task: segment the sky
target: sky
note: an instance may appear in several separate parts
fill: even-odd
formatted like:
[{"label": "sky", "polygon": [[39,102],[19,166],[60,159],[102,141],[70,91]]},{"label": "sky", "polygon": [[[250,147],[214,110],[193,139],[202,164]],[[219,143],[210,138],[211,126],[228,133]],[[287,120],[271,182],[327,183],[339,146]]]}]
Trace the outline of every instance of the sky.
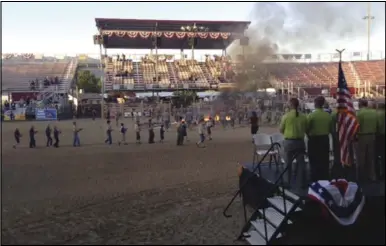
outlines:
[{"label": "sky", "polygon": [[[220,20],[243,21],[248,20],[254,3],[244,2],[211,3],[207,2],[194,3],[178,2],[161,3],[157,2],[152,3],[146,2],[137,3],[97,2],[84,3],[66,2],[57,3],[53,2],[27,2],[23,3],[14,2],[10,3],[2,3],[2,53],[33,53],[56,54],[99,54],[99,48],[93,44],[92,36],[96,33],[95,18],[115,18],[148,19],[205,20]],[[384,33],[373,38],[372,46],[373,50],[384,50],[385,42]],[[360,46],[366,49],[366,32],[363,37],[357,40],[350,48],[354,49]]]}]

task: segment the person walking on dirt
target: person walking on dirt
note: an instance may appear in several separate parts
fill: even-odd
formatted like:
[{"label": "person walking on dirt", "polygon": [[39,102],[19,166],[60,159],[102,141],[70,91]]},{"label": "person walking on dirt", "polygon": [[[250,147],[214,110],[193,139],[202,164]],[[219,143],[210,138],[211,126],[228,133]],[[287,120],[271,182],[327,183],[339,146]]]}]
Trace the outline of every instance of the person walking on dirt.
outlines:
[{"label": "person walking on dirt", "polygon": [[111,134],[113,130],[111,126],[111,123],[109,119],[107,122],[107,127],[106,131],[107,137],[105,141],[106,144],[107,142],[110,146],[112,143],[112,134]]},{"label": "person walking on dirt", "polygon": [[196,143],[197,147],[206,147],[204,146],[203,145],[203,144],[205,140],[205,132],[206,124],[204,120],[205,119],[200,119],[198,127],[198,132],[200,140]]},{"label": "person walking on dirt", "polygon": [[57,148],[59,147],[59,136],[61,132],[60,132],[56,126],[54,126],[54,139],[55,141],[53,145],[56,149]]},{"label": "person walking on dirt", "polygon": [[183,145],[184,137],[184,132],[183,127],[182,118],[181,116],[177,124],[177,146],[179,146]]},{"label": "person walking on dirt", "polygon": [[170,128],[170,115],[168,110],[164,112],[163,117],[163,121],[166,131]]},{"label": "person walking on dirt", "polygon": [[118,143],[120,146],[122,142],[125,145],[127,145],[126,138],[127,127],[126,129],[123,122],[122,124],[121,122],[120,134],[121,132],[121,141],[118,142]]},{"label": "person walking on dirt", "polygon": [[149,132],[149,136],[148,143],[151,144],[155,143],[154,140],[155,135],[154,132],[154,125],[153,127],[152,119],[149,119],[148,127],[149,129],[148,128]]},{"label": "person walking on dirt", "polygon": [[92,120],[95,121],[96,115],[96,111],[94,108],[92,111]]},{"label": "person walking on dirt", "polygon": [[22,136],[18,128],[16,128],[14,134],[15,142],[16,142],[14,146],[13,144],[13,148],[16,149],[16,145],[17,147],[20,143],[20,139]]},{"label": "person walking on dirt", "polygon": [[136,142],[137,144],[141,144],[141,138],[140,134],[141,130],[140,122],[138,121],[137,121],[134,126],[136,134]]},{"label": "person walking on dirt", "polygon": [[79,133],[82,129],[83,128],[78,128],[76,122],[73,122],[73,147],[80,147],[80,142]]},{"label": "person walking on dirt", "polygon": [[160,142],[163,143],[164,139],[164,135],[165,131],[164,126],[165,125],[161,124],[160,131]]},{"label": "person walking on dirt", "polygon": [[35,136],[38,131],[35,131],[34,126],[31,126],[31,127],[29,131],[30,142],[29,145],[30,148],[34,148],[36,147],[36,143]]},{"label": "person walking on dirt", "polygon": [[210,116],[209,119],[206,123],[207,134],[210,141],[211,139],[212,141],[212,136],[211,136],[213,124],[212,122],[212,118]]},{"label": "person walking on dirt", "polygon": [[52,146],[52,144],[53,140],[51,136],[52,130],[49,124],[48,124],[45,131],[46,135],[46,139],[47,139],[46,143],[46,147]]},{"label": "person walking on dirt", "polygon": [[258,122],[259,122],[257,115],[258,114],[254,111],[253,111],[250,118],[251,131],[252,137],[252,143],[254,140],[254,138],[257,133],[257,132],[259,128]]},{"label": "person walking on dirt", "polygon": [[120,126],[119,125],[119,120],[121,116],[121,114],[119,111],[116,115],[115,119],[116,121],[116,127]]},{"label": "person walking on dirt", "polygon": [[223,110],[221,111],[220,112],[220,116],[219,114],[221,124],[224,130],[226,127],[226,114],[224,110]]}]

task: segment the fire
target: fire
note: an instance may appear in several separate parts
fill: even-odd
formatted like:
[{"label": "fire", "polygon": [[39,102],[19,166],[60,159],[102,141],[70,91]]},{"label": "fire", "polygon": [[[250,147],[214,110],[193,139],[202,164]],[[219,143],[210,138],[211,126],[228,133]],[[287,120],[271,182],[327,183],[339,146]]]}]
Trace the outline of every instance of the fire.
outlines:
[{"label": "fire", "polygon": [[[217,115],[214,117],[215,121],[218,121],[216,122],[220,121],[220,117],[221,116]],[[205,116],[204,119],[205,122],[209,121],[209,116]],[[230,116],[226,116],[226,121],[230,121],[231,120]]]}]

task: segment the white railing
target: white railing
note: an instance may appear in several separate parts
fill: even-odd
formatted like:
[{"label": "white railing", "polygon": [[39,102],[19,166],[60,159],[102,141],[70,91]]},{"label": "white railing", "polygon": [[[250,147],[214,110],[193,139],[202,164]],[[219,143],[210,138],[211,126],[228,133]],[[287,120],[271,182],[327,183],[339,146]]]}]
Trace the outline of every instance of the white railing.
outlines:
[{"label": "white railing", "polygon": [[353,62],[349,62],[348,65],[350,68],[350,69],[354,76],[356,81],[355,82],[355,87],[360,87],[358,86],[362,85],[361,80],[358,74],[356,69],[352,63]]},{"label": "white railing", "polygon": [[[22,61],[29,62],[38,61],[36,62],[53,61],[57,61],[57,62],[75,59],[79,59],[80,62],[87,62],[88,59],[99,60],[100,58],[100,54],[51,54],[35,54],[29,59],[24,59],[22,54],[15,54],[8,59],[4,57],[10,57],[3,53],[3,61],[16,61],[20,62]],[[339,56],[335,53],[315,53],[311,54],[300,53],[296,54],[276,54],[266,59],[267,62],[335,62],[339,61]],[[367,51],[355,52],[351,52],[345,51],[342,58],[345,61],[356,61],[367,60]],[[166,54],[163,56],[173,56],[170,61],[183,59],[184,55],[188,55],[187,59],[191,59],[191,51],[181,55],[180,51],[170,54]],[[372,51],[370,55],[370,59],[375,60],[385,59],[385,51]],[[127,59],[130,59],[134,61],[141,61],[145,56],[149,56],[150,52],[146,54],[125,54]],[[199,61],[205,61],[207,51],[202,51],[198,50],[195,54],[195,59]],[[211,56],[215,54],[221,54],[221,51],[218,52],[212,51]],[[162,54],[158,55],[162,57]]]}]

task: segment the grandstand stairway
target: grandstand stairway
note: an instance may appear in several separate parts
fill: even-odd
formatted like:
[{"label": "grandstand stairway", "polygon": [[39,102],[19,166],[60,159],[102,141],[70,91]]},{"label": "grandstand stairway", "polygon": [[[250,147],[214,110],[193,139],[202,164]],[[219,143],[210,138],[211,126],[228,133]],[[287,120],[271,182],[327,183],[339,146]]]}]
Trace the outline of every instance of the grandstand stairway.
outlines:
[{"label": "grandstand stairway", "polygon": [[59,80],[59,84],[55,85],[51,85],[46,88],[39,93],[41,99],[46,100],[53,98],[55,94],[63,94],[68,92],[69,88],[70,88],[76,72],[77,65],[78,63],[76,58],[74,58],[67,65],[63,75],[61,76]]},{"label": "grandstand stairway", "polygon": [[133,62],[134,78],[134,89],[143,89],[145,88],[144,83],[143,75],[141,66],[140,62]]},{"label": "grandstand stairway", "polygon": [[108,91],[113,89],[113,84],[114,78],[113,80],[114,74],[113,76],[114,70],[113,63],[111,62],[106,61],[106,67],[105,78],[104,89]]},{"label": "grandstand stairway", "polygon": [[352,62],[349,62],[348,65],[350,71],[353,75],[354,79],[355,77],[354,87],[357,87],[362,85],[361,80]]},{"label": "grandstand stairway", "polygon": [[215,81],[212,75],[209,71],[205,63],[199,63],[199,65],[201,68],[207,80],[210,84],[215,83]]},{"label": "grandstand stairway", "polygon": [[175,72],[174,65],[173,63],[169,62],[167,62],[168,73],[169,73],[170,78],[170,82],[172,86],[172,87],[177,85],[178,81],[178,79]]}]

